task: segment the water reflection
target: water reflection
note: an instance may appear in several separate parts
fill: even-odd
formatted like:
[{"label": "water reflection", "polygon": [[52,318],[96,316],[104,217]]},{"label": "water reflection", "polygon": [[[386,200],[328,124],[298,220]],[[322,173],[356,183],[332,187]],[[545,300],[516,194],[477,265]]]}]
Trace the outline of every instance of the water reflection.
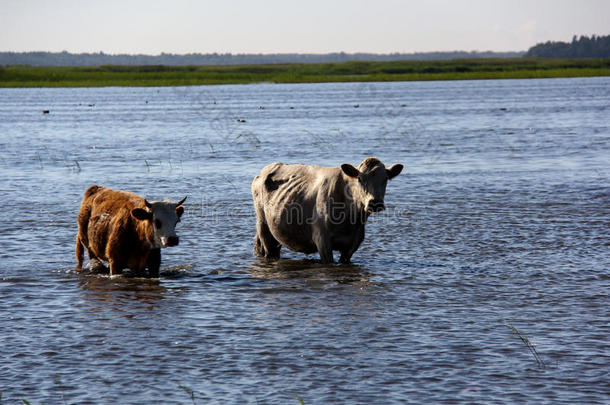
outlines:
[{"label": "water reflection", "polygon": [[342,284],[363,282],[368,284],[372,275],[365,267],[353,264],[322,264],[320,261],[308,259],[298,260],[285,259],[274,261],[266,261],[259,258],[257,261],[250,264],[248,270],[251,275],[258,278],[269,279],[301,279],[310,281],[314,280],[318,281],[331,282]]},{"label": "water reflection", "polygon": [[91,274],[81,274],[79,277],[79,286],[84,292],[82,298],[89,304],[94,307],[114,307],[126,304],[130,306],[143,306],[152,307],[158,304],[159,301],[165,299],[167,289],[161,284],[159,279],[117,276],[113,277]]},{"label": "water reflection", "polygon": [[185,288],[169,288],[165,286],[168,280],[175,280],[190,276],[194,265],[188,264],[163,268],[160,272],[160,278],[152,278],[142,277],[127,270],[121,275],[111,277],[99,267],[94,268],[88,267],[82,271],[73,270],[68,272],[77,274],[79,287],[83,291],[82,298],[95,309],[103,307],[110,308],[152,309],[157,306],[171,294],[185,290]]}]

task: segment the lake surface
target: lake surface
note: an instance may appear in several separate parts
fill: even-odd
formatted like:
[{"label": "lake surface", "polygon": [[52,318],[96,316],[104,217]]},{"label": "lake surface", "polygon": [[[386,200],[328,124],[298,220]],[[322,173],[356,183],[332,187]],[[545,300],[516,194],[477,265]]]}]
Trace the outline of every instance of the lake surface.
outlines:
[{"label": "lake surface", "polygon": [[[297,395],[307,404],[470,403],[561,403],[604,404],[610,402],[610,78],[579,79],[274,85],[270,84],[169,88],[0,89],[0,187],[3,205],[0,230],[0,387],[3,403],[132,404],[299,403]],[[406,165],[403,173],[388,184],[385,211],[370,218],[366,238],[349,265],[320,265],[317,255],[306,256],[283,249],[280,262],[264,263],[252,255],[255,220],[249,183],[263,166],[276,161],[325,165],[356,164],[368,156]],[[83,193],[92,183],[132,191],[152,199],[188,197],[182,222],[177,225],[181,245],[163,250],[161,279],[150,280],[75,273],[76,218]],[[536,342],[535,353],[524,342]]]}]

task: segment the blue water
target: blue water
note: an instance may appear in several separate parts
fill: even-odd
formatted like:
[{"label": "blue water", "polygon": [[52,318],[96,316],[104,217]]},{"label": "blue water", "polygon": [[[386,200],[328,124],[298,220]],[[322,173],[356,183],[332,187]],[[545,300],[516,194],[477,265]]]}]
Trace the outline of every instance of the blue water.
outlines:
[{"label": "blue water", "polygon": [[[297,395],[307,404],[352,403],[571,403],[604,404],[609,402],[610,344],[610,78],[579,79],[274,85],[270,84],[172,88],[0,89],[0,191],[2,198],[0,229],[0,384],[3,403],[113,403],[152,404],[299,403]],[[265,264],[252,255],[255,220],[249,183],[264,165],[276,161],[336,166],[345,163],[357,164],[368,155],[405,166],[404,172],[388,184],[385,211],[370,218],[366,238],[349,265],[325,266],[306,256],[283,249],[280,262]],[[75,273],[76,216],[84,190],[93,184],[132,191],[152,199],[188,197],[183,221],[177,225],[181,245],[163,250],[162,275],[159,281]],[[530,349],[511,327],[536,346]]]}]

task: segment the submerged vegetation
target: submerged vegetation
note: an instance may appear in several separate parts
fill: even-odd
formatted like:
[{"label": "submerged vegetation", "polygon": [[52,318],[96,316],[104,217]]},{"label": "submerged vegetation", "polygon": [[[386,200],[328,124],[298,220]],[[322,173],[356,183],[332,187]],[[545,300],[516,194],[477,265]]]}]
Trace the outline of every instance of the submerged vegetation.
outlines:
[{"label": "submerged vegetation", "polygon": [[227,66],[182,66],[148,65],[139,66],[107,65],[91,67],[67,67],[27,66],[21,65],[0,67],[0,87],[90,87],[113,86],[166,86],[258,83],[262,82],[281,83],[352,82],[365,81],[410,81],[443,80],[508,79],[570,77],[610,76],[610,59],[573,59],[496,58],[492,59],[470,59],[435,61],[411,61],[371,62],[355,61],[339,63],[247,65]]}]

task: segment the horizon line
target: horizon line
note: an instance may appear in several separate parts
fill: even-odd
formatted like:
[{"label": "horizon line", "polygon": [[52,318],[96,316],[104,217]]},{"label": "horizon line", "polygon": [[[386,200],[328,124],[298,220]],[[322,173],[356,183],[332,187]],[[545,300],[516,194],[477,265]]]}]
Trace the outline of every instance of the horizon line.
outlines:
[{"label": "horizon line", "polygon": [[104,51],[69,51],[65,50],[59,51],[37,50],[20,51],[6,50],[0,50],[0,53],[40,53],[63,54],[86,54],[95,55],[118,56],[177,56],[200,55],[233,55],[237,56],[246,55],[341,55],[378,55],[383,56],[388,55],[414,55],[427,54],[450,53],[467,53],[471,54],[482,53],[524,53],[528,51],[524,50],[502,51],[486,50],[469,50],[431,51],[401,52],[375,52],[361,51],[349,52],[343,51],[321,52],[241,52],[237,53],[229,52],[204,52],[174,53],[163,51],[157,54],[151,53],[108,53]]}]

